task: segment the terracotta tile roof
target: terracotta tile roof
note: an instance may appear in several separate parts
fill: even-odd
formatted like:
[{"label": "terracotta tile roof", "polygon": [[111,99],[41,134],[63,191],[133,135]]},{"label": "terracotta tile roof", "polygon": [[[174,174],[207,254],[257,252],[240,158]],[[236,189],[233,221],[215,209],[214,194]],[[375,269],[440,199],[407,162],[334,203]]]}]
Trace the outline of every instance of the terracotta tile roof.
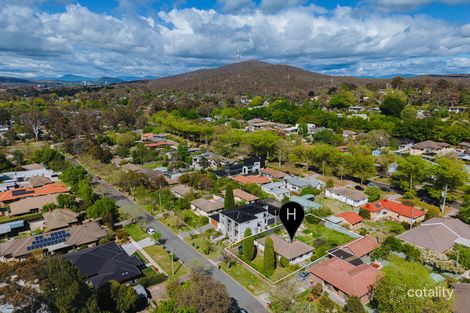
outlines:
[{"label": "terracotta tile roof", "polygon": [[372,203],[367,204],[364,206],[362,208],[371,212],[376,212],[385,209],[396,213],[402,216],[410,218],[418,218],[426,214],[421,210],[399,203],[385,199],[379,201]]},{"label": "terracotta tile roof", "polygon": [[[290,260],[294,259],[305,254],[309,253],[313,251],[313,247],[306,244],[297,240],[295,240],[291,243],[283,239],[279,236],[275,234],[268,236],[273,240],[274,250],[277,254],[285,257]],[[264,245],[266,240],[269,237],[265,237],[255,240],[260,244]]]},{"label": "terracotta tile roof", "polygon": [[259,199],[257,196],[251,194],[240,189],[234,189],[233,191],[234,197],[236,197],[245,201],[250,202],[255,201]]},{"label": "terracotta tile roof", "polygon": [[374,250],[379,247],[377,240],[373,237],[369,235],[365,235],[365,236],[350,243],[343,248],[345,248],[349,249],[354,255],[358,257],[362,257],[370,253]]},{"label": "terracotta tile roof", "polygon": [[0,202],[10,201],[23,198],[31,197],[35,197],[49,194],[62,193],[68,192],[67,188],[64,184],[60,183],[54,183],[50,184],[35,188],[17,188],[2,192],[0,192]]},{"label": "terracotta tile roof", "polygon": [[165,146],[169,146],[177,144],[176,142],[172,141],[160,141],[153,143],[145,144],[146,147],[156,147]]},{"label": "terracotta tile roof", "polygon": [[271,181],[268,177],[264,176],[252,175],[244,176],[238,175],[240,176],[236,176],[232,177],[232,179],[240,183],[245,184],[255,183],[256,184],[263,184],[271,182]]},{"label": "terracotta tile roof", "polygon": [[334,216],[341,218],[345,219],[344,220],[352,225],[354,225],[363,221],[363,218],[356,213],[354,212],[344,212],[337,214]]},{"label": "terracotta tile roof", "polygon": [[366,264],[363,264],[356,266],[348,262],[335,257],[333,257],[319,264],[312,266],[309,271],[314,275],[334,286],[342,291],[349,296],[353,296],[362,297],[370,292],[377,278],[378,270]]},{"label": "terracotta tile roof", "polygon": [[277,179],[281,179],[288,175],[288,174],[281,171],[270,168],[264,168],[259,171],[264,174],[269,175]]}]

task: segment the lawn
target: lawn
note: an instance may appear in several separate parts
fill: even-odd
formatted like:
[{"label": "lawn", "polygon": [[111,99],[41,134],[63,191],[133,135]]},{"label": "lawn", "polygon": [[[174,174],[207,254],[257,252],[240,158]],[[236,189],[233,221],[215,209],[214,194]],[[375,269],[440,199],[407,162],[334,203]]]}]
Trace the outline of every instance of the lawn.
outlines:
[{"label": "lawn", "polygon": [[321,204],[322,206],[331,210],[333,214],[337,214],[339,213],[352,211],[352,207],[334,199],[330,199],[323,197],[315,197],[315,201]]},{"label": "lawn", "polygon": [[402,224],[397,222],[391,221],[379,221],[377,222],[373,221],[364,221],[363,224],[366,229],[367,229],[369,234],[379,239],[379,242],[382,242],[386,237],[391,235],[395,236],[404,232],[407,230]]},{"label": "lawn", "polygon": [[304,223],[305,227],[301,234],[295,238],[306,243],[313,246],[315,241],[322,240],[324,245],[329,248],[333,248],[344,244],[352,240],[353,238],[347,235],[328,228],[326,226],[319,224],[310,224],[308,222]]},{"label": "lawn", "polygon": [[168,217],[160,220],[161,222],[170,228],[173,232],[178,233],[179,233],[185,232],[191,229],[183,222],[183,221],[180,217],[176,215],[173,215]]},{"label": "lawn", "polygon": [[[202,254],[206,256],[208,258],[213,260],[217,260],[220,256],[221,255],[224,248],[221,242],[214,244],[207,239],[206,239],[204,235],[195,235],[197,236],[187,237],[186,236],[185,241],[196,249]],[[209,254],[206,254],[206,249],[205,245],[207,244],[211,245],[211,250]]]},{"label": "lawn", "polygon": [[162,267],[165,272],[173,278],[176,279],[190,272],[187,266],[183,264],[180,260],[174,262],[174,266],[175,274],[173,277],[171,275],[172,268],[171,263],[171,256],[162,246],[156,245],[152,245],[154,246],[150,246],[143,248],[152,258],[156,263]]},{"label": "lawn", "polygon": [[237,263],[233,264],[229,269],[227,264],[223,262],[220,265],[222,270],[232,277],[235,280],[251,292],[256,295],[260,295],[269,291],[272,287],[265,281],[257,275],[253,273],[247,269],[243,266]]},{"label": "lawn", "polygon": [[154,169],[160,167],[164,166],[163,165],[163,161],[157,161],[148,163],[142,165],[142,168],[149,169]]},{"label": "lawn", "polygon": [[136,241],[139,241],[147,237],[147,234],[142,230],[141,225],[133,223],[135,224],[130,224],[125,226],[124,229],[131,237],[133,239]]},{"label": "lawn", "polygon": [[[277,261],[277,266],[274,272],[270,277],[268,278],[274,282],[280,279],[297,270],[299,266],[289,266],[285,268],[281,267],[281,265]],[[263,260],[263,256],[261,252],[258,252],[257,255],[254,260],[251,261],[250,264],[252,267],[264,275],[265,275],[264,270]]]}]

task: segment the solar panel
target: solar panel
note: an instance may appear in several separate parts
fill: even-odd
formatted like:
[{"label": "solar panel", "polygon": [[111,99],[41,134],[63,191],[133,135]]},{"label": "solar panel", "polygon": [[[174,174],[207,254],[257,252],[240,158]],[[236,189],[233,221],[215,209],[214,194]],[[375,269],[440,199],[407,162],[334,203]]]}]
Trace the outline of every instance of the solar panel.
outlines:
[{"label": "solar panel", "polygon": [[34,193],[34,191],[32,190],[21,189],[19,190],[13,190],[12,193],[13,196],[17,196],[22,195]]}]

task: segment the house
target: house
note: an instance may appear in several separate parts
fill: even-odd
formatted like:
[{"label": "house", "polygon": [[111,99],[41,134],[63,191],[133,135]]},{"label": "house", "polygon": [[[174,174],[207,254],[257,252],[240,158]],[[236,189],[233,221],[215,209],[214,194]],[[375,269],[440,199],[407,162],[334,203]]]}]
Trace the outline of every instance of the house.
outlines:
[{"label": "house", "polygon": [[25,230],[26,226],[25,220],[17,220],[12,222],[0,224],[0,238],[3,237],[7,237],[15,235],[19,233],[20,231]]},{"label": "house", "polygon": [[251,229],[252,234],[256,234],[266,229],[270,225],[275,223],[279,208],[271,205],[258,202],[255,203],[248,204],[232,209],[224,210],[219,213],[217,217],[213,216],[209,217],[215,220],[211,224],[216,226],[220,232],[228,237],[230,241],[238,241],[242,239],[247,228]]},{"label": "house", "polygon": [[224,207],[224,203],[219,200],[215,199],[211,199],[199,198],[199,199],[192,200],[190,205],[193,210],[199,215],[204,216],[208,216],[218,212],[222,211]]},{"label": "house", "polygon": [[101,228],[100,225],[95,222],[89,222],[87,223],[73,226],[69,228],[45,233],[29,237],[14,239],[1,243],[0,244],[0,261],[4,262],[23,259],[34,251],[41,251],[45,254],[55,253],[57,251],[69,250],[84,245],[94,245],[101,239],[107,237],[107,233],[105,229]]},{"label": "house", "polygon": [[281,200],[285,198],[290,196],[290,192],[286,187],[285,183],[283,182],[274,182],[270,183],[262,184],[261,188],[263,191],[275,197],[276,200]]},{"label": "house", "polygon": [[191,168],[195,170],[200,170],[208,168],[216,168],[218,163],[214,160],[215,154],[211,152],[204,152],[204,153],[192,156],[192,161]]},{"label": "house", "polygon": [[79,251],[66,254],[64,258],[76,266],[79,270],[82,276],[88,278],[92,285],[97,288],[112,280],[124,283],[135,279],[143,275],[140,269],[145,265],[136,257],[131,257],[118,245],[113,241],[105,244]]},{"label": "house", "polygon": [[258,185],[266,184],[271,182],[269,178],[265,176],[254,175],[250,175],[244,176],[239,175],[237,176],[233,176],[232,179],[242,184],[260,184]]},{"label": "house", "polygon": [[293,192],[300,193],[303,188],[307,187],[311,187],[316,189],[320,189],[323,187],[324,183],[316,179],[311,177],[307,178],[302,178],[295,176],[287,176],[283,179],[285,180],[287,189],[288,189]]},{"label": "house", "polygon": [[233,192],[234,196],[234,200],[237,202],[241,202],[252,203],[260,199],[256,196],[244,191],[240,189],[234,189]]},{"label": "house", "polygon": [[35,188],[17,188],[5,191],[0,193],[0,202],[4,205],[20,199],[31,197],[36,197],[46,195],[54,194],[67,193],[68,191],[67,187],[61,183],[54,183],[50,184]]},{"label": "house", "polygon": [[[336,250],[340,250],[351,254],[355,258],[363,258],[370,255],[372,252],[380,246],[376,238],[369,235],[366,235],[349,243]],[[338,257],[338,255],[335,255],[334,252],[332,254]]]},{"label": "house", "polygon": [[354,212],[343,212],[341,213],[335,215],[335,216],[342,219],[344,224],[348,225],[349,227],[353,227],[358,228],[356,227],[361,227],[362,225],[363,218],[356,213]]},{"label": "house", "polygon": [[364,205],[368,202],[368,195],[360,191],[342,187],[335,187],[331,188],[327,188],[324,195],[328,198],[339,200],[339,201],[352,206],[357,207]]},{"label": "house", "polygon": [[347,139],[352,139],[352,140],[356,139],[357,133],[357,132],[349,130],[343,130],[342,135],[344,139],[349,140]]},{"label": "house", "polygon": [[417,246],[442,253],[450,251],[455,244],[459,244],[470,247],[470,225],[466,224],[460,220],[455,218],[441,218],[435,217],[424,222],[419,226],[412,229],[396,237]]},{"label": "house", "polygon": [[430,140],[425,140],[427,141],[420,142],[413,145],[411,147],[409,151],[411,155],[438,155],[455,152],[455,150],[451,145],[444,142],[438,142]]},{"label": "house", "polygon": [[247,131],[266,130],[278,130],[283,129],[288,127],[288,125],[269,121],[264,120],[259,118],[255,118],[255,119],[250,120],[246,123],[248,124],[246,128]]},{"label": "house", "polygon": [[29,177],[27,180],[29,187],[34,188],[40,187],[46,185],[50,183],[52,183],[52,181],[50,178],[42,176],[32,176],[34,177]]},{"label": "house", "polygon": [[454,295],[453,308],[453,312],[456,313],[467,313],[469,312],[470,304],[470,284],[468,283],[456,283],[451,285],[454,289],[455,297]]},{"label": "house", "polygon": [[228,176],[239,175],[257,174],[261,169],[261,168],[265,167],[265,160],[262,158],[254,157],[252,158],[244,159],[242,163],[234,162],[230,164],[225,164],[223,169],[214,171],[215,174],[222,177]]},{"label": "house", "polygon": [[309,211],[316,210],[322,207],[322,205],[314,201],[315,197],[315,196],[311,194],[306,194],[308,195],[299,196],[295,196],[290,198],[291,201],[299,203],[304,209],[304,210],[308,212]]},{"label": "house", "polygon": [[193,190],[192,188],[182,184],[178,184],[170,188],[170,190],[175,197],[179,198],[183,198],[193,192]]},{"label": "house", "polygon": [[33,187],[27,180],[33,177],[42,177],[50,180],[51,181],[57,181],[58,177],[57,173],[51,170],[47,169],[41,164],[32,164],[23,166],[24,171],[17,171],[2,173],[0,175],[0,192],[15,188],[22,187]]},{"label": "house", "polygon": [[365,304],[371,300],[372,296],[373,287],[377,280],[379,271],[375,268],[367,264],[363,263],[357,266],[351,263],[337,257],[333,257],[324,260],[324,261],[311,267],[309,271],[312,277],[311,284],[322,283],[323,291],[328,293],[332,297],[334,297],[344,303],[346,302],[349,296],[356,296]]},{"label": "house", "polygon": [[174,141],[170,140],[159,140],[161,141],[152,142],[154,143],[149,143],[145,144],[146,147],[153,148],[158,148],[169,147],[178,145],[178,143]]},{"label": "house", "polygon": [[57,198],[59,194],[49,194],[41,196],[26,198],[13,202],[9,204],[9,211],[8,216],[17,216],[41,211],[44,206],[51,204],[57,204]]},{"label": "house", "polygon": [[141,141],[144,142],[151,142],[166,141],[168,135],[166,134],[159,134],[147,133],[143,133],[141,136]]},{"label": "house", "polygon": [[55,209],[50,211],[43,214],[44,222],[44,226],[51,230],[55,230],[59,229],[66,228],[79,223],[78,214],[74,212],[69,209]]},{"label": "house", "polygon": [[414,223],[419,223],[424,221],[425,216],[425,212],[421,210],[399,203],[386,199],[384,199],[373,203],[365,204],[362,209],[369,211],[371,215],[371,219],[376,221],[385,219],[390,220],[401,222],[405,222],[409,224]]},{"label": "house", "polygon": [[[312,257],[314,248],[300,241],[296,240],[288,242],[276,234],[272,234],[274,235],[268,236],[272,239],[275,253],[278,258],[284,257],[288,260],[290,264],[297,264],[308,260]],[[265,241],[268,237],[264,237],[262,238],[256,239],[255,244],[260,251],[264,252]]]},{"label": "house", "polygon": [[270,168],[263,168],[260,170],[260,174],[264,176],[266,176],[272,180],[277,179],[282,179],[288,175],[288,174],[281,171]]}]

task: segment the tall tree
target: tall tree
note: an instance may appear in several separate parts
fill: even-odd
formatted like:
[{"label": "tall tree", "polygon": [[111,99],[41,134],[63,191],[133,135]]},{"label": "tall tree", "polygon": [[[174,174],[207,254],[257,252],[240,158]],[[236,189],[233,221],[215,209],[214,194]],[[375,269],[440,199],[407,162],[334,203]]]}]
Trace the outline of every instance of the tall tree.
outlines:
[{"label": "tall tree", "polygon": [[344,308],[345,313],[366,313],[366,310],[365,310],[363,305],[358,297],[354,296],[349,296],[348,299]]},{"label": "tall tree", "polygon": [[242,247],[243,257],[245,261],[249,262],[254,259],[255,253],[254,236],[252,236],[252,233],[250,228],[245,229],[244,238],[242,245]]},{"label": "tall tree", "polygon": [[272,275],[275,269],[276,265],[276,256],[275,256],[273,240],[269,237],[267,237],[264,244],[264,250],[263,265],[264,271],[268,277],[269,276]]},{"label": "tall tree", "polygon": [[34,136],[36,141],[38,141],[40,132],[42,127],[44,126],[46,122],[46,118],[44,116],[42,112],[36,109],[33,109],[20,115],[20,119],[23,124],[32,132]]},{"label": "tall tree", "polygon": [[233,187],[229,184],[228,183],[226,190],[224,200],[224,208],[227,209],[231,209],[235,207],[235,203],[233,191]]},{"label": "tall tree", "polygon": [[414,185],[422,182],[426,179],[428,175],[429,163],[418,156],[410,155],[403,158],[398,161],[398,166],[397,170],[393,175],[394,181],[398,184],[401,189],[410,191],[411,193],[414,189]]},{"label": "tall tree", "polygon": [[448,192],[452,191],[461,186],[468,180],[468,175],[462,162],[456,159],[447,158],[443,157],[436,158],[437,165],[433,167],[432,171],[432,175],[433,187],[436,191],[441,191],[441,197],[442,203],[441,210],[444,211]]}]

